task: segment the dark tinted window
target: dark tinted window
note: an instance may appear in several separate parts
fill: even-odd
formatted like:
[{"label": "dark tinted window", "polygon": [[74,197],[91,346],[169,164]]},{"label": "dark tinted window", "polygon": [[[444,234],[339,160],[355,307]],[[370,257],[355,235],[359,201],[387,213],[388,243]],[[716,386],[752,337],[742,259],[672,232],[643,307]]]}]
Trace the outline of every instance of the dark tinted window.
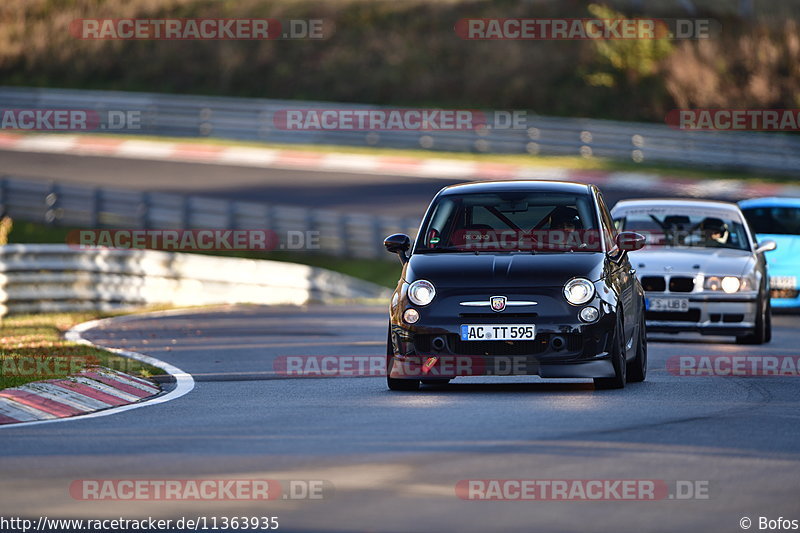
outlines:
[{"label": "dark tinted window", "polygon": [[743,209],[743,212],[753,232],[761,234],[785,234],[800,235],[800,208],[794,207],[759,207],[753,208]]}]

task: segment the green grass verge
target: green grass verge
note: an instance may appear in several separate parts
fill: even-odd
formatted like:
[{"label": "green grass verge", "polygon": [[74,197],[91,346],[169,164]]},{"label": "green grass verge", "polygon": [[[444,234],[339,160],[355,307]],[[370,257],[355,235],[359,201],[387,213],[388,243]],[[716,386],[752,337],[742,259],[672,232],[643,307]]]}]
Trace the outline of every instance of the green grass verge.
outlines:
[{"label": "green grass verge", "polygon": [[63,339],[64,332],[74,325],[90,320],[110,315],[109,313],[77,312],[11,316],[3,318],[0,322],[0,389],[19,386],[29,382],[66,377],[88,366],[99,365],[143,377],[165,373],[161,369],[96,348],[67,341]]},{"label": "green grass verge", "polygon": [[[202,252],[208,255],[219,255],[255,259],[262,259],[298,263],[327,269],[391,288],[395,287],[400,276],[401,266],[399,260],[395,261],[360,259],[356,259],[318,254],[311,252],[293,252],[279,251],[269,252],[247,251],[232,251],[228,252]],[[8,237],[8,242],[21,244],[48,243],[63,244],[67,242],[67,234],[72,230],[78,228],[68,228],[15,220]]]}]

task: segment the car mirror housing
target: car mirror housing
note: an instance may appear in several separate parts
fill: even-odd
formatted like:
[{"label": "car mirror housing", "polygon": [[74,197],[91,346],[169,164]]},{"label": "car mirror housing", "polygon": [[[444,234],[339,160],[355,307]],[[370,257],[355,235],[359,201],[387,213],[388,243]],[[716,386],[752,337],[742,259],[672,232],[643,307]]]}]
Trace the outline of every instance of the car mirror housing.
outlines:
[{"label": "car mirror housing", "polygon": [[616,239],[616,242],[620,249],[629,252],[640,250],[646,245],[646,238],[642,235],[638,233],[629,231],[624,231],[619,233]]},{"label": "car mirror housing", "polygon": [[775,250],[777,248],[777,244],[774,240],[768,239],[758,243],[756,250],[756,253],[763,253],[769,251]]},{"label": "car mirror housing", "polygon": [[407,253],[411,246],[411,240],[409,236],[405,234],[394,234],[384,238],[384,245],[387,251],[391,253],[397,253],[403,263],[408,262],[408,257]]}]

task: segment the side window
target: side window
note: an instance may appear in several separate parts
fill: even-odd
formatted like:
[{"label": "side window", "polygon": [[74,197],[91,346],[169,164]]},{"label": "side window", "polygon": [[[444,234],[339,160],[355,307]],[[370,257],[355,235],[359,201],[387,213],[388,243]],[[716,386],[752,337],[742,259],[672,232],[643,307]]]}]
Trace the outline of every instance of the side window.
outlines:
[{"label": "side window", "polygon": [[598,192],[596,197],[597,199],[600,213],[603,236],[606,241],[608,251],[613,253],[617,251],[616,239],[617,235],[617,228],[610,216],[609,211],[603,199],[602,195]]}]

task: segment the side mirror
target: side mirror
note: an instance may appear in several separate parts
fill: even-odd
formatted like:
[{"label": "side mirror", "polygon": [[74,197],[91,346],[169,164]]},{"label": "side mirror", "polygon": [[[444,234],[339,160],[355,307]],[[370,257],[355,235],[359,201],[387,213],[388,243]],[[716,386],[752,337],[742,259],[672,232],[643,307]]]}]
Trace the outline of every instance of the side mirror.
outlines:
[{"label": "side mirror", "polygon": [[409,236],[405,234],[394,234],[384,238],[384,245],[387,251],[391,253],[395,253],[399,255],[401,262],[406,263],[408,259],[407,253],[411,246],[411,240]]},{"label": "side mirror", "polygon": [[762,253],[769,251],[775,250],[777,248],[777,244],[774,240],[769,239],[759,242],[755,251],[757,254]]},{"label": "side mirror", "polygon": [[626,231],[618,233],[616,240],[616,244],[622,250],[630,252],[640,250],[646,245],[646,237],[636,232]]}]

